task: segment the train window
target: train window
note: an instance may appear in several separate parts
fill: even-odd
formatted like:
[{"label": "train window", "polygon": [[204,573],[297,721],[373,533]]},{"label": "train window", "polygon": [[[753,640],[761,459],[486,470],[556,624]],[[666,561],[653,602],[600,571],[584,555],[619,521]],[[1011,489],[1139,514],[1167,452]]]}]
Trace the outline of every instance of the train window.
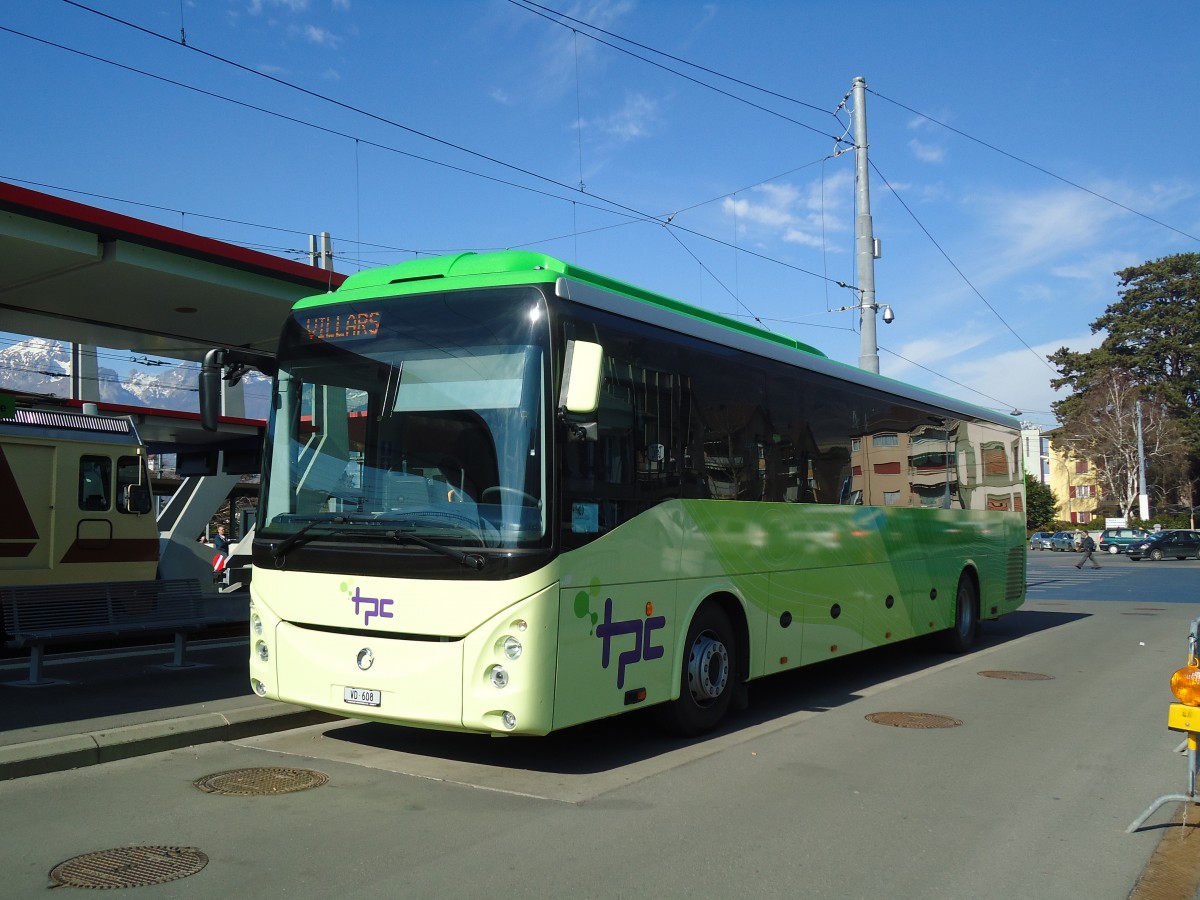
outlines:
[{"label": "train window", "polygon": [[111,508],[112,462],[111,458],[99,456],[82,456],[80,460],[79,475],[79,509],[89,511],[105,511]]}]

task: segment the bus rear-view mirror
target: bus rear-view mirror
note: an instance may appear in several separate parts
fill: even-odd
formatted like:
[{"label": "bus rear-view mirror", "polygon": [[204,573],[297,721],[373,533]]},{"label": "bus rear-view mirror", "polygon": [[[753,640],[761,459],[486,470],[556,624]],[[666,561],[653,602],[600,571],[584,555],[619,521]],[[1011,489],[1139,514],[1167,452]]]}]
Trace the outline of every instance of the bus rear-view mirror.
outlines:
[{"label": "bus rear-view mirror", "polygon": [[587,414],[595,412],[598,405],[604,347],[596,343],[576,340],[568,342],[565,357],[560,407],[569,414]]}]

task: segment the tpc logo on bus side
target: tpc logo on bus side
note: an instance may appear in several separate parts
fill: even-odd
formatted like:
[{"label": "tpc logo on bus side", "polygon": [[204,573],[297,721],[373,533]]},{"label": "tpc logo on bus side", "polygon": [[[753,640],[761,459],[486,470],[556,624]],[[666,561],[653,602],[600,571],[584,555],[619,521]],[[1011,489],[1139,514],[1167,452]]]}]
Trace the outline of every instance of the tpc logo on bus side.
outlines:
[{"label": "tpc logo on bus side", "polygon": [[666,620],[665,616],[653,616],[642,619],[636,618],[616,622],[612,621],[613,602],[609,597],[605,602],[603,622],[597,625],[595,631],[596,636],[602,639],[602,667],[608,669],[611,659],[611,642],[613,637],[632,633],[634,637],[634,644],[632,648],[618,653],[617,689],[624,688],[626,667],[643,660],[651,660],[664,657],[665,647],[652,645],[650,633],[665,626]]}]

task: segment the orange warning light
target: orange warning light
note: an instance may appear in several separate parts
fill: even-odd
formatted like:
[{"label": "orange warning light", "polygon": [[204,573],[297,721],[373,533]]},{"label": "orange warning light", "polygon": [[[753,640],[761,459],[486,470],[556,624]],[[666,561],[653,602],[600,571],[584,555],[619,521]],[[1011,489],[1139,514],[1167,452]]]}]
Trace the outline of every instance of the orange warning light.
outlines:
[{"label": "orange warning light", "polygon": [[1187,706],[1200,706],[1200,669],[1192,664],[1179,669],[1172,675],[1170,685],[1172,693],[1181,703]]}]

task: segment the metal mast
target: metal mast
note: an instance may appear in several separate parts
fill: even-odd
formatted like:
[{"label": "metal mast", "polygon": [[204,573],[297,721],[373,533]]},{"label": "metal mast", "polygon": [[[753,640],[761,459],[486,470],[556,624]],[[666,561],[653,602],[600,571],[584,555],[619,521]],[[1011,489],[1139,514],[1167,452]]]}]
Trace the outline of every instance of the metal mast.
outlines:
[{"label": "metal mast", "polygon": [[853,79],[852,90],[854,106],[854,129],[856,172],[856,248],[860,319],[860,345],[859,368],[879,374],[879,362],[876,332],[876,312],[874,272],[875,246],[873,234],[868,181],[867,134],[865,111],[866,81],[860,76]]}]

